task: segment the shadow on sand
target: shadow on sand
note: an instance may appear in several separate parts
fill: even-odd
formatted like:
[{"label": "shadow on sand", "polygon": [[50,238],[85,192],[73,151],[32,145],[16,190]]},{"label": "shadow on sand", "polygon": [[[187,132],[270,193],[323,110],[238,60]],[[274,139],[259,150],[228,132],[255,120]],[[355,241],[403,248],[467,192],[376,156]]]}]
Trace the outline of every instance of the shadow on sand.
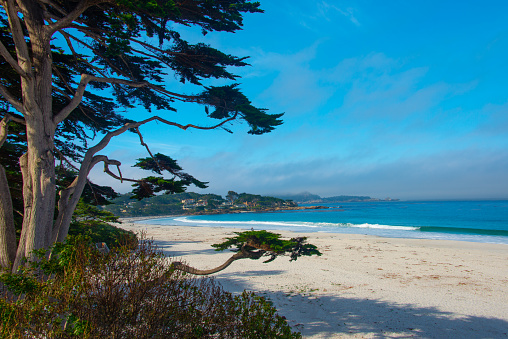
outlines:
[{"label": "shadow on sand", "polygon": [[[342,295],[328,295],[322,293],[318,295],[312,291],[297,291],[291,292],[259,290],[255,292],[272,301],[280,314],[286,317],[292,326],[302,332],[304,337],[318,335],[322,338],[335,338],[354,335],[359,338],[368,333],[370,338],[508,338],[508,321],[500,319],[454,314],[431,307],[418,307],[408,304],[397,304],[381,300],[353,298],[346,290]],[[252,271],[239,274],[217,274],[217,281],[221,283],[226,290],[236,293],[245,290],[252,290],[247,282],[242,278],[251,275],[280,275],[284,271]]]},{"label": "shadow on sand", "polygon": [[163,241],[157,240],[156,244],[158,248],[165,256],[178,258],[182,256],[196,254],[201,254],[212,255],[217,253],[214,248],[210,248],[198,250],[178,250],[171,248],[174,246],[185,243],[196,243],[196,241]]},{"label": "shadow on sand", "polygon": [[[368,338],[472,338],[508,338],[508,321],[501,319],[455,314],[443,311],[433,307],[419,307],[409,304],[398,304],[386,301],[374,299],[361,299],[353,297],[352,293],[345,290],[340,295],[327,295],[325,291],[309,291],[304,290],[288,292],[282,291],[254,290],[248,280],[252,276],[264,276],[268,279],[272,276],[284,274],[284,270],[254,270],[237,273],[227,273],[221,272],[212,276],[228,291],[235,293],[240,293],[244,290],[252,290],[258,294],[272,301],[280,314],[286,317],[293,328],[299,330],[304,337],[316,335],[321,338],[339,338],[345,336],[352,336],[361,338],[368,334]],[[190,254],[213,254],[217,253],[213,248],[194,251],[186,251],[170,250],[173,246],[191,241],[156,241],[159,247],[166,256],[178,257]]]}]

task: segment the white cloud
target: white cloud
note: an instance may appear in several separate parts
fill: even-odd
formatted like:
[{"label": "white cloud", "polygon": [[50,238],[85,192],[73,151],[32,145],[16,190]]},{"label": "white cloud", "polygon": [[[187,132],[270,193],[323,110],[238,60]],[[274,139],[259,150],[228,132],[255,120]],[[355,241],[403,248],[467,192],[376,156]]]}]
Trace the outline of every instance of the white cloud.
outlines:
[{"label": "white cloud", "polygon": [[322,1],[317,4],[319,15],[329,21],[333,20],[329,17],[333,15],[331,12],[337,12],[344,16],[351,22],[357,26],[361,26],[358,20],[355,16],[355,9],[351,7],[348,7],[344,9],[325,1]]},{"label": "white cloud", "polygon": [[[324,196],[329,196],[345,194],[366,195],[381,198],[388,196],[395,198],[414,199],[507,198],[508,186],[508,152],[490,152],[479,149],[473,151],[463,150],[431,154],[425,157],[412,157],[391,162],[353,166],[348,164],[348,160],[341,157],[309,159],[295,162],[267,163],[260,165],[234,164],[227,173],[223,173],[220,166],[207,167],[207,173],[212,177],[211,190],[217,192],[225,192],[230,189],[261,194],[274,193],[295,193],[307,191]],[[201,164],[209,162],[203,158]]]}]

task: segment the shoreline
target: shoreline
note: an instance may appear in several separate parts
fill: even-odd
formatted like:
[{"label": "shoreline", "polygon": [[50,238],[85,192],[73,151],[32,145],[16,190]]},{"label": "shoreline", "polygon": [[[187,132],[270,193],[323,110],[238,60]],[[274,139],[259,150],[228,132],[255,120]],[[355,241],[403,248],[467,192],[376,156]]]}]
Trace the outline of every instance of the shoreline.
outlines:
[{"label": "shoreline", "polygon": [[[240,260],[213,276],[227,291],[238,293],[247,289],[269,298],[294,329],[300,330],[305,338],[349,338],[413,337],[427,338],[464,337],[473,338],[508,337],[508,245],[446,240],[389,238],[355,234],[276,231],[285,237],[304,236],[324,254],[320,257],[304,257],[290,263],[288,258],[279,258],[268,264],[252,260]],[[147,238],[152,238],[164,253],[202,269],[218,266],[230,256],[231,252],[217,252],[209,245],[220,242],[241,229],[219,227],[146,225],[122,218],[123,222],[119,227],[137,232],[145,231]]]},{"label": "shoreline", "polygon": [[166,215],[134,217],[119,217],[119,219],[132,220],[143,220],[178,217],[189,216],[215,215],[231,214],[252,213],[268,213],[284,211],[309,210],[329,209],[331,207],[316,205],[310,206],[283,207],[261,209],[245,210],[219,210],[187,213],[170,215]]},{"label": "shoreline", "polygon": [[[269,227],[264,229],[274,232],[293,232],[297,234],[304,233],[314,234],[314,233],[337,234],[350,234],[367,235],[382,238],[407,239],[424,240],[451,241],[456,241],[470,243],[492,244],[497,245],[504,245],[508,246],[508,237],[504,237],[493,235],[486,235],[451,233],[443,233],[435,232],[435,234],[439,236],[429,237],[424,236],[433,233],[431,232],[426,232],[408,233],[408,236],[400,235],[372,234],[368,234],[366,229],[358,228],[354,228],[355,231],[345,232],[338,228],[336,232],[331,232],[328,230],[311,230],[293,231],[277,228],[271,228]],[[137,217],[120,217],[119,222],[129,222],[140,223],[144,220],[163,219],[197,216],[192,214],[180,214],[176,215],[149,216]],[[227,228],[231,229],[236,228],[244,230],[250,229],[250,227],[228,226],[213,226],[209,225],[205,226],[191,225],[193,224],[185,225],[182,224],[178,225],[158,225],[154,224],[151,226],[169,226],[196,227]],[[456,239],[447,239],[446,236],[451,236],[454,235]],[[480,236],[480,237],[473,240],[467,237]],[[234,213],[229,213],[227,214],[248,213],[250,212],[236,212]],[[312,206],[312,210],[320,207],[318,206]],[[270,213],[265,211],[257,213]],[[497,236],[501,239],[496,239]],[[464,239],[457,239],[461,237]]]}]

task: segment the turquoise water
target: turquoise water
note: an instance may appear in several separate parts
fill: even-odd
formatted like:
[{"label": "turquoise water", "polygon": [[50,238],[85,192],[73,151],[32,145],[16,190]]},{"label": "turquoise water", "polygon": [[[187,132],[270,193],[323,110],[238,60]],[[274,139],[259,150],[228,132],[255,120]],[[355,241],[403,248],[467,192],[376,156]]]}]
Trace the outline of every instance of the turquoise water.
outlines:
[{"label": "turquoise water", "polygon": [[263,213],[245,213],[152,219],[143,223],[162,225],[180,225],[218,227],[232,227],[248,229],[287,230],[299,232],[323,232],[365,234],[386,237],[418,238],[454,240],[508,244],[508,201],[412,201],[410,202],[373,202],[328,204],[329,209],[275,212]]}]

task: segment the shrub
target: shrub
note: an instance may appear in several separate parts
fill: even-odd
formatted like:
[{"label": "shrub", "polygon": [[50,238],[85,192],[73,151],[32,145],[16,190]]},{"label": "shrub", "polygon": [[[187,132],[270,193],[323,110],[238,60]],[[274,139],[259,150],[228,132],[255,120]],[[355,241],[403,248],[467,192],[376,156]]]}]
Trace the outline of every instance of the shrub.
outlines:
[{"label": "shrub", "polygon": [[73,215],[69,230],[69,235],[77,235],[82,234],[89,237],[93,243],[105,242],[110,249],[121,245],[127,245],[131,247],[136,247],[138,240],[136,236],[133,232],[121,229],[110,224],[112,222],[119,223],[118,217],[112,213],[98,208],[81,200],[80,200]]},{"label": "shrub", "polygon": [[134,251],[125,246],[118,247],[106,254],[99,254],[83,236],[71,237],[65,244],[57,244],[52,250],[51,258],[47,260],[44,251],[38,251],[39,261],[31,263],[17,274],[1,273],[0,280],[9,290],[0,301],[0,334],[2,338],[187,338],[301,338],[300,334],[292,331],[285,319],[276,314],[276,310],[262,298],[246,292],[236,297],[226,292],[210,278],[193,278],[171,267],[171,261],[163,256],[149,241],[141,241]]}]

